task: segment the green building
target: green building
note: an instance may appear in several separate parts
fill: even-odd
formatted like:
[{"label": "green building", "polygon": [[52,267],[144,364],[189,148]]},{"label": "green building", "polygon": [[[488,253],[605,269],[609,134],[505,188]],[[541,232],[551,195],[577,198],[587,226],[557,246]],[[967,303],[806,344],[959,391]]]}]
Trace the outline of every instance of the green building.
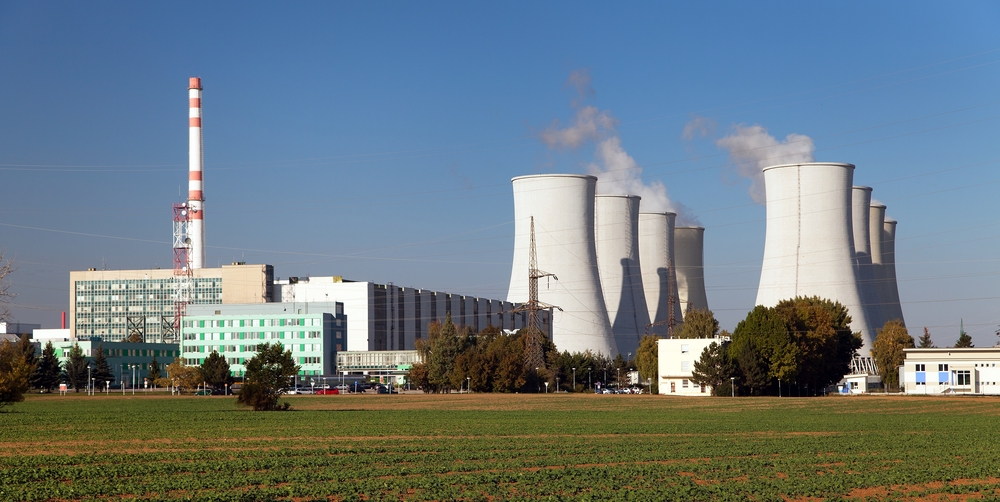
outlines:
[{"label": "green building", "polygon": [[[113,387],[124,386],[131,389],[134,384],[137,388],[143,388],[154,358],[159,368],[161,376],[166,376],[166,366],[181,354],[179,344],[163,343],[139,343],[103,341],[100,337],[91,337],[86,339],[42,340],[36,349],[39,355],[47,343],[51,341],[57,358],[64,367],[69,358],[69,352],[74,344],[79,346],[84,356],[90,359],[93,368],[93,358],[97,353],[98,347],[102,350],[115,377],[112,382],[94,382],[95,388],[100,390],[108,386]],[[153,382],[148,382],[151,388]]]}]

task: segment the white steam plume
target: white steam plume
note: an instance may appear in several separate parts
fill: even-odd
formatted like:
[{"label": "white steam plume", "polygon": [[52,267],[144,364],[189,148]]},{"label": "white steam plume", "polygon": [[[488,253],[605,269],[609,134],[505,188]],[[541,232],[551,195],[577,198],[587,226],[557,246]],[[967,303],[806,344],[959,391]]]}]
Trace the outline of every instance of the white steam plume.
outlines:
[{"label": "white steam plume", "polygon": [[780,141],[770,135],[762,125],[747,126],[742,124],[733,125],[733,133],[716,141],[717,146],[728,151],[731,160],[735,165],[739,175],[752,181],[748,191],[755,202],[765,203],[765,189],[762,169],[772,165],[814,161],[813,153],[815,148],[812,139],[807,136],[793,133],[786,136],[784,140]]},{"label": "white steam plume", "polygon": [[[539,134],[541,141],[553,149],[576,149],[588,143],[595,143],[594,160],[586,167],[589,173],[598,177],[597,192],[604,194],[640,195],[641,199],[640,206],[643,211],[656,212],[676,212],[679,225],[698,225],[697,220],[684,205],[671,200],[663,183],[659,181],[644,183],[642,179],[643,168],[622,147],[621,139],[616,129],[619,122],[614,116],[591,105],[583,105],[575,99],[571,105],[576,111],[572,124],[562,129],[557,120]],[[573,71],[565,86],[572,87],[577,91],[578,99],[582,100],[593,94],[590,84],[590,74],[585,71]]]}]

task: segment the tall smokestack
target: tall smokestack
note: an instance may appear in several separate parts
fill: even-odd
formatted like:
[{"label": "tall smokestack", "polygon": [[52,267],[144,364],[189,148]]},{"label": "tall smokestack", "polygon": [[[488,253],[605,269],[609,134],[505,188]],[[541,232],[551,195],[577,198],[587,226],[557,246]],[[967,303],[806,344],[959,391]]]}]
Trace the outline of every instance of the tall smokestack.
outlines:
[{"label": "tall smokestack", "polygon": [[200,78],[192,77],[189,81],[189,186],[188,205],[191,210],[189,231],[190,245],[190,264],[192,269],[204,268],[206,263],[205,248],[204,212],[203,178],[203,153],[201,100],[202,90]]}]

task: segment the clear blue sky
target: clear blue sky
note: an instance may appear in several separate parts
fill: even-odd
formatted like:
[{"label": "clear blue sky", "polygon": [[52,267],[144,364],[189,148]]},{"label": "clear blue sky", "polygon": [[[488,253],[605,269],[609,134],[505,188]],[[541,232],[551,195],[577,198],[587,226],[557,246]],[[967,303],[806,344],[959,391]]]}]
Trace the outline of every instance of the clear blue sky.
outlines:
[{"label": "clear blue sky", "polygon": [[[978,346],[993,345],[1000,318],[1000,226],[996,206],[1000,178],[1000,5],[995,2],[601,2],[325,2],[305,3],[1,2],[0,7],[0,246],[17,259],[15,319],[55,328],[68,303],[68,272],[91,267],[130,268],[171,267],[170,209],[187,177],[187,77],[203,77],[207,244],[209,265],[241,260],[275,264],[277,276],[330,275],[493,297],[505,297],[513,243],[511,176],[544,172],[583,172],[595,156],[592,142],[575,149],[550,149],[539,136],[555,120],[572,124],[578,92],[566,83],[572,72],[590,72],[588,104],[620,121],[614,132],[650,183],[658,181],[705,226],[708,298],[724,328],[732,329],[754,304],[764,237],[764,207],[754,203],[727,154],[714,141],[733,132],[733,124],[760,125],[779,140],[793,133],[812,137],[817,160],[855,163],[855,183],[868,185],[899,222],[897,248],[899,286],[907,322],[915,337],[927,325],[939,345],[954,343],[960,318]],[[715,124],[714,132],[685,141],[681,131],[694,116]]]}]

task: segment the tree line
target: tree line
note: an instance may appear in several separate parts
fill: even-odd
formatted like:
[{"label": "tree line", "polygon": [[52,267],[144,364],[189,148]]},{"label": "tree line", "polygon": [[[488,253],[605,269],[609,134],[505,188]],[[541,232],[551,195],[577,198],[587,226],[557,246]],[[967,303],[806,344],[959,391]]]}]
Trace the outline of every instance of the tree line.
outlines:
[{"label": "tree line", "polygon": [[[634,361],[627,361],[620,355],[613,359],[590,351],[573,353],[567,351],[559,352],[551,341],[539,333],[531,334],[526,328],[510,335],[493,326],[488,326],[476,333],[467,326],[457,326],[448,314],[443,322],[429,323],[427,339],[417,339],[416,348],[420,354],[422,362],[412,365],[407,379],[426,393],[444,393],[461,390],[470,390],[474,392],[531,393],[562,391],[579,392],[598,386],[616,385],[635,369]],[[526,350],[528,336],[537,336],[541,346],[541,364],[534,366],[526,362]]]}]

